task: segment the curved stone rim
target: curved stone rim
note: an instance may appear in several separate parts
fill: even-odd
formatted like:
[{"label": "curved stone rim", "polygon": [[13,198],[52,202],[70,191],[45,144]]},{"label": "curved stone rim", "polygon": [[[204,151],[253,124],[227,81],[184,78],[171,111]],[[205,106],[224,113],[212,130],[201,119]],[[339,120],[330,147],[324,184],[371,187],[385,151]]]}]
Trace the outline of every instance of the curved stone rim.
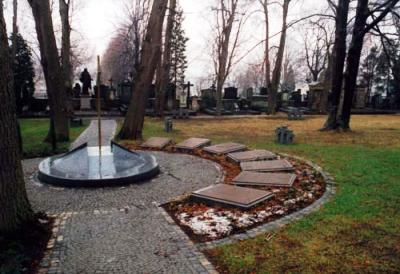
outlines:
[{"label": "curved stone rim", "polygon": [[58,176],[48,174],[42,170],[41,166],[44,161],[48,161],[52,159],[57,159],[72,153],[75,151],[87,146],[86,143],[79,146],[73,150],[61,155],[49,157],[43,160],[39,165],[37,174],[37,178],[40,182],[60,187],[76,188],[77,187],[87,188],[110,187],[114,187],[136,183],[148,180],[154,177],[159,174],[160,168],[155,156],[144,152],[133,152],[116,143],[112,141],[110,146],[116,146],[121,149],[126,151],[140,155],[152,163],[152,167],[145,171],[141,173],[123,177],[119,177],[98,179],[82,179],[76,178],[70,179]]}]

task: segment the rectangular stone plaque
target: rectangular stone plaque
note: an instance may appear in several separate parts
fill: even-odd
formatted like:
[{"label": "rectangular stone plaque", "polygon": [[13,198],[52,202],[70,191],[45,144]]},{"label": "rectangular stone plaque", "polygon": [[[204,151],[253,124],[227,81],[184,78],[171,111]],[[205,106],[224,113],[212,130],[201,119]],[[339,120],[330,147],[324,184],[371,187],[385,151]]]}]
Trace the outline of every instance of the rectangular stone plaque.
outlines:
[{"label": "rectangular stone plaque", "polygon": [[140,145],[143,147],[147,148],[162,149],[171,143],[171,139],[162,137],[152,137],[147,140],[147,141]]},{"label": "rectangular stone plaque", "polygon": [[205,147],[203,150],[210,153],[219,155],[226,154],[233,152],[242,151],[247,149],[247,147],[245,145],[236,143],[221,143],[223,144],[219,144],[211,146]]},{"label": "rectangular stone plaque", "polygon": [[188,150],[193,150],[197,148],[201,148],[203,147],[211,144],[211,142],[209,139],[199,138],[190,138],[186,140],[177,144],[175,147],[179,149]]},{"label": "rectangular stone plaque", "polygon": [[296,175],[287,173],[270,173],[254,172],[244,171],[232,180],[235,185],[245,185],[264,186],[287,187],[291,187],[296,179]]},{"label": "rectangular stone plaque", "polygon": [[240,152],[230,153],[226,156],[234,161],[239,163],[242,162],[254,161],[263,160],[269,160],[276,159],[277,155],[269,151],[260,149],[262,150],[252,150]]},{"label": "rectangular stone plaque", "polygon": [[221,204],[231,205],[246,209],[258,204],[274,196],[271,192],[249,188],[239,187],[226,184],[216,184],[196,191],[191,194],[193,197],[198,198],[205,201],[212,202],[223,203]]},{"label": "rectangular stone plaque", "polygon": [[242,171],[254,171],[264,172],[285,171],[290,171],[294,170],[293,166],[286,160],[271,160],[267,161],[259,161],[243,162],[240,164]]}]

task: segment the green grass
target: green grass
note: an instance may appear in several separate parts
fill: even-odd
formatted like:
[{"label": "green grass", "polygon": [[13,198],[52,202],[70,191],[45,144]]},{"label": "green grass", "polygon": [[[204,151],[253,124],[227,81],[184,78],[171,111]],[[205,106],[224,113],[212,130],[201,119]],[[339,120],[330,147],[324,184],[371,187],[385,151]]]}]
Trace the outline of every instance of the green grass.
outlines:
[{"label": "green grass", "polygon": [[[49,119],[19,119],[20,126],[23,143],[23,157],[26,158],[42,157],[54,154],[51,144],[43,141],[46,137],[48,132],[49,126]],[[84,129],[88,126],[88,122],[85,120],[83,126],[70,128],[70,142],[59,143],[57,149],[56,153],[60,153],[68,151],[70,143],[74,141]]]},{"label": "green grass", "polygon": [[[309,121],[303,121],[297,124],[295,132],[298,143],[290,146],[277,145],[273,141],[273,132],[277,120],[247,119],[230,121],[218,120],[194,120],[183,122],[176,122],[176,130],[171,134],[163,133],[162,122],[152,119],[146,120],[144,136],[171,136],[176,142],[189,136],[208,137],[215,142],[228,141],[236,141],[244,143],[253,148],[264,148],[301,156],[316,162],[333,175],[338,185],[338,192],[333,199],[319,211],[299,221],[274,232],[270,235],[262,235],[256,238],[217,248],[209,252],[210,257],[221,272],[230,273],[400,273],[400,267],[400,122],[400,117],[386,116],[354,117],[352,126],[354,131],[350,133],[317,133],[317,126],[322,125],[324,117]],[[287,122],[282,118],[281,123]],[[384,142],[385,138],[391,142]]]}]

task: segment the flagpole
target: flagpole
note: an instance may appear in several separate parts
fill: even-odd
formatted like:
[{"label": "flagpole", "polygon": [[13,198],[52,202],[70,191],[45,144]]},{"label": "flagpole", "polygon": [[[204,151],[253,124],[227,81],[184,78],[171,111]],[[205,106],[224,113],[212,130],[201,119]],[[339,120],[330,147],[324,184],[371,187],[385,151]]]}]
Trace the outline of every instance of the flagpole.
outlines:
[{"label": "flagpole", "polygon": [[97,88],[97,107],[98,125],[98,135],[99,155],[101,156],[102,139],[101,128],[101,99],[100,94],[101,76],[100,57],[98,54],[97,59],[97,84],[96,82]]}]

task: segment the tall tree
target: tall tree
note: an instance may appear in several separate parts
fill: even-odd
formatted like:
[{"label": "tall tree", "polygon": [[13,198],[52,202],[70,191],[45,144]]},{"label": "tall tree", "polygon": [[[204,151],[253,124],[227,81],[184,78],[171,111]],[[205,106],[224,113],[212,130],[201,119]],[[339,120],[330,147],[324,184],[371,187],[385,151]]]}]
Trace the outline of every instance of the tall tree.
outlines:
[{"label": "tall tree", "polygon": [[269,39],[269,0],[259,0],[259,2],[262,6],[263,10],[265,26],[265,40],[264,57],[264,61],[265,87],[266,87],[270,86],[271,80],[271,70],[270,57],[269,50],[270,52]]},{"label": "tall tree", "polygon": [[33,96],[35,89],[34,81],[35,73],[32,58],[32,54],[30,49],[27,43],[22,36],[18,33],[11,35],[10,39],[12,43],[10,51],[13,52],[15,48],[15,56],[10,58],[15,60],[12,65],[14,89],[16,102],[17,112],[19,115],[22,111],[24,106],[28,105]]},{"label": "tall tree", "polygon": [[[35,23],[37,36],[39,43],[41,62],[45,79],[50,108],[50,116],[54,123],[55,136],[57,141],[69,141],[69,124],[68,117],[67,96],[64,89],[64,83],[62,70],[54,33],[49,0],[28,0],[31,7]],[[50,128],[48,139],[51,139],[52,133],[51,134],[52,126]]]},{"label": "tall tree", "polygon": [[274,68],[272,75],[271,84],[268,88],[269,88],[268,93],[268,110],[269,114],[275,114],[276,112],[277,99],[277,95],[281,78],[282,67],[285,47],[286,43],[287,25],[287,19],[289,7],[291,0],[283,0],[282,11],[283,11],[282,18],[282,24],[280,40]]},{"label": "tall tree", "polygon": [[70,14],[70,10],[71,0],[59,0],[59,12],[61,20],[62,31],[61,56],[61,69],[62,69],[65,91],[67,94],[71,94],[73,77],[72,67],[71,60],[71,35]]},{"label": "tall tree", "polygon": [[329,130],[336,129],[338,124],[338,120],[340,99],[342,89],[343,77],[344,66],[346,55],[347,22],[348,21],[349,7],[350,0],[339,0],[336,6],[332,1],[328,0],[335,10],[335,37],[333,49],[332,54],[332,63],[331,86],[330,104],[331,104],[327,120],[321,130]]},{"label": "tall tree", "polygon": [[[373,7],[369,7],[369,0],[358,0],[352,36],[347,57],[345,78],[344,87],[343,105],[341,114],[341,118],[339,122],[339,127],[344,130],[350,130],[350,122],[351,110],[353,103],[354,95],[356,87],[361,55],[365,34],[377,26],[396,5],[400,0],[388,0],[381,3],[374,3]],[[366,23],[370,15],[372,15],[373,19],[371,23]],[[379,15],[375,16],[375,12],[379,13]]]},{"label": "tall tree", "polygon": [[167,7],[167,0],[154,0],[151,11],[142,48],[139,69],[134,88],[130,104],[122,127],[118,135],[122,139],[141,139],[145,113],[145,107],[148,96],[148,91],[152,82],[161,51],[162,35],[162,31],[163,23]]},{"label": "tall tree", "polygon": [[166,28],[164,42],[164,49],[162,57],[162,62],[160,62],[160,72],[159,79],[159,83],[156,87],[156,92],[157,96],[156,101],[156,110],[160,116],[163,116],[164,112],[165,98],[165,94],[167,87],[169,83],[169,73],[171,64],[172,36],[173,27],[175,19],[176,9],[176,0],[170,0],[168,9],[169,11]]},{"label": "tall tree", "polygon": [[0,111],[0,201],[0,233],[9,232],[15,230],[22,224],[33,219],[34,217],[31,207],[27,198],[22,168],[18,143],[17,123],[15,103],[9,59],[10,58],[9,49],[7,41],[7,33],[3,13],[3,1],[0,1],[0,102],[1,106]]},{"label": "tall tree", "polygon": [[232,61],[236,47],[237,47],[240,29],[242,21],[241,19],[237,28],[236,34],[233,40],[233,44],[231,46],[231,36],[233,27],[237,14],[238,0],[220,0],[219,4],[215,10],[217,15],[216,22],[216,33],[217,33],[214,46],[214,65],[216,77],[216,105],[217,115],[221,115],[222,109],[222,92],[225,81],[230,72],[232,65]]}]

